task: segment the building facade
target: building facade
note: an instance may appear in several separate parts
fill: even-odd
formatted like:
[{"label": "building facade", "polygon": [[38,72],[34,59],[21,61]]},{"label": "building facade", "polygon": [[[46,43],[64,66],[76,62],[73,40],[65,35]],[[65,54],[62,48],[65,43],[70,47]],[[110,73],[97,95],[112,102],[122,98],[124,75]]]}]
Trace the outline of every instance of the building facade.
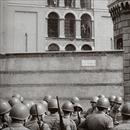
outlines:
[{"label": "building facade", "polygon": [[20,93],[24,97],[30,99],[42,99],[47,94],[54,96],[58,95],[61,99],[67,99],[73,96],[78,96],[86,109],[86,103],[89,103],[90,97],[99,95],[100,94],[104,94],[105,96],[116,95],[124,97],[123,76],[123,52],[120,50],[114,50],[113,38],[113,25],[107,6],[107,0],[0,0],[0,72],[0,97],[8,98],[14,93]]},{"label": "building facade", "polygon": [[1,0],[0,6],[1,12],[1,21],[0,25],[1,29],[1,40],[0,47],[2,53],[26,53],[52,51],[68,51],[95,50],[109,50],[113,49],[113,30],[112,21],[109,14],[107,6],[108,3],[107,0],[5,0],[7,1]]}]

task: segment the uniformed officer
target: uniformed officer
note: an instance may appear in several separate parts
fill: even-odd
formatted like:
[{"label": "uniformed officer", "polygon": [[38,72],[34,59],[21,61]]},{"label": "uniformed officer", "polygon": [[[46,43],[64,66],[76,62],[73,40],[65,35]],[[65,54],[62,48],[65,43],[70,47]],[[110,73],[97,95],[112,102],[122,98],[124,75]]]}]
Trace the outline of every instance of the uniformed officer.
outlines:
[{"label": "uniformed officer", "polygon": [[112,109],[114,105],[114,100],[115,102],[116,96],[115,95],[111,95],[109,98],[110,105],[110,109]]},{"label": "uniformed officer", "polygon": [[24,100],[24,98],[18,93],[14,93],[12,96],[12,98],[14,97],[18,98],[22,103]]},{"label": "uniformed officer", "polygon": [[63,130],[61,129],[66,130],[77,130],[77,128],[75,122],[71,119],[71,115],[74,110],[74,106],[73,105],[70,101],[66,101],[62,106],[63,115],[62,119],[63,123],[63,127],[62,125],[63,128],[61,128],[61,123],[60,125],[61,121],[62,120],[58,120],[54,123],[53,127],[53,130]]},{"label": "uniformed officer", "polygon": [[55,121],[58,120],[59,120],[58,110],[58,106],[57,101],[56,99],[50,99],[48,103],[48,110],[50,113],[50,115],[48,115],[43,118],[43,122],[49,125],[49,128],[52,129],[52,127]]},{"label": "uniformed officer", "polygon": [[12,123],[6,128],[2,130],[29,130],[29,129],[23,126],[24,122],[25,122],[29,115],[29,111],[27,107],[23,104],[22,103],[20,104],[21,103],[14,105],[10,111],[10,116],[12,119]]},{"label": "uniformed officer", "polygon": [[98,113],[92,114],[89,115],[84,122],[79,125],[78,129],[81,130],[109,130],[113,128],[113,121],[111,117],[106,114],[107,110],[109,107],[110,106],[109,101],[107,98],[100,98],[97,102]]},{"label": "uniformed officer", "polygon": [[101,94],[97,96],[99,97],[97,98],[105,98],[105,95]]},{"label": "uniformed officer", "polygon": [[49,100],[51,100],[52,98],[52,96],[50,95],[46,95],[43,99],[44,102],[45,100],[48,104]]},{"label": "uniformed officer", "polygon": [[81,100],[79,98],[75,96],[76,97],[72,97],[70,100],[71,103],[74,104],[79,102]]},{"label": "uniformed officer", "polygon": [[48,125],[43,123],[42,118],[44,117],[45,113],[45,109],[41,103],[39,103],[32,105],[32,107],[30,109],[30,113],[32,117],[31,117],[30,121],[28,121],[25,125],[26,127],[32,130],[48,130],[49,128],[49,126]]},{"label": "uniformed officer", "polygon": [[75,123],[78,128],[78,126],[79,124],[85,120],[82,114],[83,110],[83,108],[79,103],[75,103],[74,106],[74,111],[71,116],[71,118]]},{"label": "uniformed officer", "polygon": [[8,102],[9,102],[9,103],[12,107],[16,104],[21,104],[21,100],[20,102],[19,98],[15,97],[11,97],[13,98],[10,98]]},{"label": "uniformed officer", "polygon": [[112,129],[115,130],[130,130],[130,102],[129,104],[128,102],[124,104],[121,111],[122,117],[123,120],[121,124],[120,124],[114,128]]},{"label": "uniformed officer", "polygon": [[11,121],[11,119],[9,115],[10,109],[11,111],[11,106],[10,105],[6,100],[0,99],[0,129],[2,129],[6,127],[8,127],[8,125]]},{"label": "uniformed officer", "polygon": [[113,119],[114,125],[118,125],[120,123],[118,122],[122,120],[121,117],[121,111],[120,113],[121,109],[121,106],[123,102],[123,101],[122,97],[116,97],[114,102],[114,106],[113,107],[109,113],[109,114]]},{"label": "uniformed officer", "polygon": [[94,113],[98,113],[96,112],[98,111],[96,105],[99,98],[100,97],[94,96],[96,97],[92,97],[91,101],[90,99],[91,107],[92,108],[89,108],[87,112],[86,112],[84,116],[85,118],[89,115]]}]

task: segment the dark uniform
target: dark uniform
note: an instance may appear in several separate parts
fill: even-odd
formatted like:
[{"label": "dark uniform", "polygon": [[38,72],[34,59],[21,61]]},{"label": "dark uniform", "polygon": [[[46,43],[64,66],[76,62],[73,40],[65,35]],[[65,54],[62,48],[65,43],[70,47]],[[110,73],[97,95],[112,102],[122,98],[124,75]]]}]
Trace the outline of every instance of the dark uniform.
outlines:
[{"label": "dark uniform", "polygon": [[33,120],[28,122],[24,125],[31,130],[41,130],[39,129],[43,130],[50,130],[49,126],[47,125],[49,124],[43,123],[42,123],[40,128],[39,128],[38,121],[37,120]]},{"label": "dark uniform", "polygon": [[4,128],[3,130],[30,130],[22,125],[23,124],[17,123],[13,123],[9,126],[11,127]]},{"label": "dark uniform", "polygon": [[112,128],[113,128],[113,122],[112,118],[103,112],[100,112],[96,114],[92,114],[88,116],[84,122],[79,125],[79,130],[83,129],[86,130],[108,130]]},{"label": "dark uniform", "polygon": [[44,117],[43,120],[44,123],[48,124],[49,128],[51,129],[53,126],[55,121],[58,120],[59,120],[59,116],[58,113],[54,113],[56,114],[51,114],[47,116]]},{"label": "dark uniform", "polygon": [[[71,118],[67,116],[63,116],[63,122],[65,130],[77,130],[76,124],[75,123]],[[53,128],[53,130],[61,130],[60,125],[60,121],[58,120],[54,123]]]},{"label": "dark uniform", "polygon": [[98,112],[97,108],[93,109],[94,108],[89,108],[88,110],[84,115],[85,119],[88,115],[93,114],[94,114]]}]

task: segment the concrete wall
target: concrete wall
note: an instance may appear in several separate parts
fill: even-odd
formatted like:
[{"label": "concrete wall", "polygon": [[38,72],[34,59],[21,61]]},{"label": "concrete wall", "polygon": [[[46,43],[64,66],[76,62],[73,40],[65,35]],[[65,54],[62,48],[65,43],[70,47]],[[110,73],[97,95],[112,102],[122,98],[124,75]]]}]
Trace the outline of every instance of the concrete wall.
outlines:
[{"label": "concrete wall", "polygon": [[41,53],[34,54],[36,53],[28,54],[12,54],[0,55],[0,97],[9,98],[15,92],[22,94],[24,98],[33,99],[42,99],[45,95],[50,94],[54,96],[58,95],[60,98],[65,99],[73,96],[77,96],[80,98],[83,105],[89,100],[91,96],[95,96],[101,94],[108,96],[113,95],[123,96],[124,92],[123,83],[123,51],[102,52],[98,52],[94,51],[95,52],[76,52],[70,53],[72,52],[52,53],[47,53],[39,54]]}]

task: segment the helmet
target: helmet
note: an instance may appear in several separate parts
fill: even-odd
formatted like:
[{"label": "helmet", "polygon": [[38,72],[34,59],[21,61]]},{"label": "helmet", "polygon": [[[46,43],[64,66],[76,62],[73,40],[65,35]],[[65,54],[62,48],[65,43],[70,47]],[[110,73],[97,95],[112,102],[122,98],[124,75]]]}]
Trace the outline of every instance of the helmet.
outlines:
[{"label": "helmet", "polygon": [[8,101],[11,106],[13,106],[13,105],[21,103],[21,101],[16,97],[11,98],[9,101]]},{"label": "helmet", "polygon": [[12,96],[12,98],[15,97],[19,99],[21,98],[21,95],[17,93],[14,93]]},{"label": "helmet", "polygon": [[116,98],[116,97],[117,96],[113,95],[109,97],[109,101],[112,102],[114,102]]},{"label": "helmet", "polygon": [[124,115],[130,116],[130,103],[125,103],[122,108],[121,113]]},{"label": "helmet", "polygon": [[23,103],[26,107],[30,109],[32,105],[34,105],[32,101],[30,101],[24,100]]},{"label": "helmet", "polygon": [[74,110],[75,108],[78,109],[79,111],[83,111],[83,110],[82,106],[78,103],[75,103],[74,106]]},{"label": "helmet", "polygon": [[0,99],[0,115],[4,114],[10,111],[11,109],[11,108],[10,104],[6,101],[2,99]]},{"label": "helmet", "polygon": [[29,115],[29,110],[28,109],[24,104],[20,103],[15,105],[14,105],[11,110],[10,113],[10,117],[13,119],[21,120],[25,120]]},{"label": "helmet", "polygon": [[48,103],[48,109],[58,109],[58,107],[57,100],[55,99],[51,99]]},{"label": "helmet", "polygon": [[97,98],[104,98],[106,97],[102,94],[97,96],[99,97]]},{"label": "helmet", "polygon": [[77,97],[72,97],[70,101],[72,102],[72,104],[79,102],[79,98]]},{"label": "helmet", "polygon": [[108,99],[106,98],[99,98],[99,100],[97,102],[97,107],[108,108],[109,108],[110,104]]},{"label": "helmet", "polygon": [[94,96],[96,97],[92,97],[90,101],[92,103],[97,103],[97,102],[99,98],[100,97]]},{"label": "helmet", "polygon": [[74,107],[72,103],[69,101],[65,102],[62,106],[62,110],[65,111],[73,112],[74,111]]},{"label": "helmet", "polygon": [[123,101],[122,97],[116,97],[114,101],[114,102],[118,104],[122,104],[123,102]]},{"label": "helmet", "polygon": [[47,102],[50,102],[48,101],[53,98],[52,97],[51,95],[46,95],[43,100]]},{"label": "helmet", "polygon": [[31,107],[30,112],[31,115],[43,115],[45,113],[45,109],[41,103],[36,103],[38,104],[35,104]]}]

